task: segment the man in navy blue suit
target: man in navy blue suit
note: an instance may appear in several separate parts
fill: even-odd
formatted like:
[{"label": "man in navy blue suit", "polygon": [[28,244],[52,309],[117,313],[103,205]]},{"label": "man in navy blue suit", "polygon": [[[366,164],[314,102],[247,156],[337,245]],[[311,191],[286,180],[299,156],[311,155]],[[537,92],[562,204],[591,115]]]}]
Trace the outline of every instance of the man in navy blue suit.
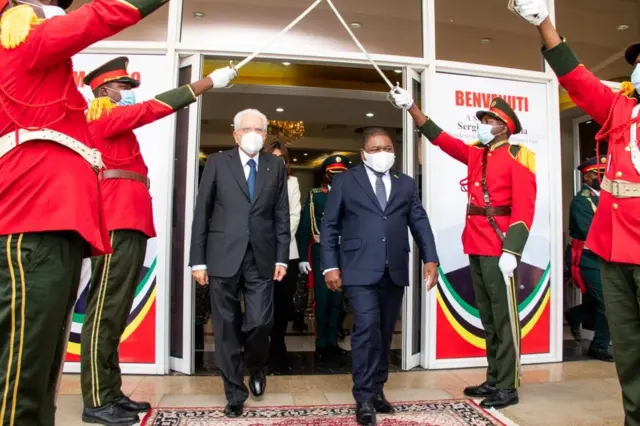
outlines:
[{"label": "man in navy blue suit", "polygon": [[438,258],[433,235],[428,218],[419,198],[415,181],[407,175],[390,170],[395,161],[394,146],[390,135],[382,128],[367,128],[363,134],[362,164],[335,177],[328,198],[321,226],[322,263],[327,286],[333,291],[343,290],[352,303],[355,321],[351,339],[353,362],[353,394],[356,401],[356,417],[359,425],[376,425],[376,412],[391,413],[394,409],[384,396],[383,389],[388,377],[388,359],[392,337],[399,314],[405,287],[409,285],[409,263],[410,249],[408,228],[417,244],[424,266],[424,280],[429,290],[437,283],[437,270]]}]

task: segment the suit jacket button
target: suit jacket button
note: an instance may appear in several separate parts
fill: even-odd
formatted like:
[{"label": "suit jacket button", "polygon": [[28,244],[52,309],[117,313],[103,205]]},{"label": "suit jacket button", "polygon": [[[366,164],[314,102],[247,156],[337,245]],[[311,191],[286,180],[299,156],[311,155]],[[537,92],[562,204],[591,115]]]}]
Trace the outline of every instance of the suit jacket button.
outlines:
[{"label": "suit jacket button", "polygon": [[383,237],[382,242],[386,242],[386,238],[384,238]]},{"label": "suit jacket button", "polygon": [[383,220],[387,220],[387,216],[383,216]]}]

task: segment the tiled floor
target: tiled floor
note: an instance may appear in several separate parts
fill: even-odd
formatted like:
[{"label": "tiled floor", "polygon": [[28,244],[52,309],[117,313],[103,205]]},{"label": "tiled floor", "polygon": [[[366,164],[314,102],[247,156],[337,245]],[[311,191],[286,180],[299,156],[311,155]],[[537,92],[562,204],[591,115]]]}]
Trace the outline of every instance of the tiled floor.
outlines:
[{"label": "tiled floor", "polygon": [[[576,361],[559,364],[528,366],[523,367],[523,385],[520,392],[521,404],[504,410],[506,416],[520,426],[570,426],[623,425],[620,391],[616,377],[614,365],[597,361]],[[223,406],[225,401],[220,377],[188,376],[124,376],[124,391],[134,399],[150,401],[154,406],[178,407],[211,406]],[[332,375],[292,376],[269,376],[267,394],[261,401],[248,400],[247,406],[272,405],[303,405],[352,403],[351,391],[351,376],[336,374]],[[467,369],[442,371],[419,371],[392,373],[386,387],[387,396],[392,400],[401,401],[443,399],[462,396],[462,390],[466,385],[482,382],[484,374],[483,369]],[[74,426],[83,424],[79,419],[82,408],[78,375],[64,375],[59,398],[57,424],[64,426]]]}]

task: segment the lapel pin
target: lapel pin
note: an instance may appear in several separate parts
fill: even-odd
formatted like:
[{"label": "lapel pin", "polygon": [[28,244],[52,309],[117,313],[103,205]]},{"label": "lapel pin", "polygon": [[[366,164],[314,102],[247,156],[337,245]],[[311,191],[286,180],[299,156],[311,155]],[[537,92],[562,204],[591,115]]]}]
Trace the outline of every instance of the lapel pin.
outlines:
[{"label": "lapel pin", "polygon": [[394,178],[398,179],[399,175],[398,174],[394,174]]}]

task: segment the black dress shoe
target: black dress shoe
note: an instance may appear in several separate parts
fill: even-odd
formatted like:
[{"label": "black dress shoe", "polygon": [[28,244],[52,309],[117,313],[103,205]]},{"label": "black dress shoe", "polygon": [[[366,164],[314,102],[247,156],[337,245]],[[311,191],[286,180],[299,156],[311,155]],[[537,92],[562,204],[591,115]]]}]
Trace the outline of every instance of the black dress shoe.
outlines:
[{"label": "black dress shoe", "polygon": [[566,319],[570,329],[570,331],[573,337],[577,342],[581,342],[581,340],[580,323],[572,319],[574,318],[570,314],[571,311],[568,311],[565,315],[565,319]]},{"label": "black dress shoe", "polygon": [[394,412],[395,410],[393,406],[386,398],[383,391],[373,397],[372,402],[374,408],[377,413],[389,414]]},{"label": "black dress shoe", "polygon": [[243,412],[243,404],[232,403],[228,403],[225,407],[224,409],[224,413],[226,417],[233,418],[237,418],[242,416]]},{"label": "black dress shoe", "polygon": [[477,386],[471,386],[464,389],[464,395],[470,397],[488,397],[494,395],[498,389],[494,386],[490,385],[486,382],[485,382]]},{"label": "black dress shoe", "polygon": [[500,409],[509,406],[513,405],[518,404],[519,400],[518,393],[516,389],[498,389],[494,395],[488,397],[481,401],[480,405],[484,408],[490,409],[491,408]]},{"label": "black dress shoe", "polygon": [[263,371],[259,371],[250,374],[249,381],[249,387],[251,392],[255,397],[259,397],[263,396],[266,388],[266,377]]},{"label": "black dress shoe", "polygon": [[84,408],[82,415],[83,422],[93,424],[98,424],[108,426],[132,426],[139,422],[138,415],[111,403],[102,407],[94,408]]},{"label": "black dress shoe", "polygon": [[307,332],[308,328],[303,319],[297,319],[293,322],[292,329],[292,330],[298,333],[303,333]]},{"label": "black dress shoe", "polygon": [[588,351],[588,356],[591,358],[606,362],[614,362],[614,360],[613,355],[608,352],[608,350],[604,349],[591,349],[591,347]]},{"label": "black dress shoe", "polygon": [[366,402],[364,403],[357,403],[356,408],[356,420],[359,425],[366,426],[376,426],[376,415],[374,407],[371,402]]},{"label": "black dress shoe", "polygon": [[138,413],[148,412],[151,408],[150,403],[146,402],[138,402],[131,400],[128,396],[124,396],[114,402],[114,404],[123,409],[127,411]]}]

